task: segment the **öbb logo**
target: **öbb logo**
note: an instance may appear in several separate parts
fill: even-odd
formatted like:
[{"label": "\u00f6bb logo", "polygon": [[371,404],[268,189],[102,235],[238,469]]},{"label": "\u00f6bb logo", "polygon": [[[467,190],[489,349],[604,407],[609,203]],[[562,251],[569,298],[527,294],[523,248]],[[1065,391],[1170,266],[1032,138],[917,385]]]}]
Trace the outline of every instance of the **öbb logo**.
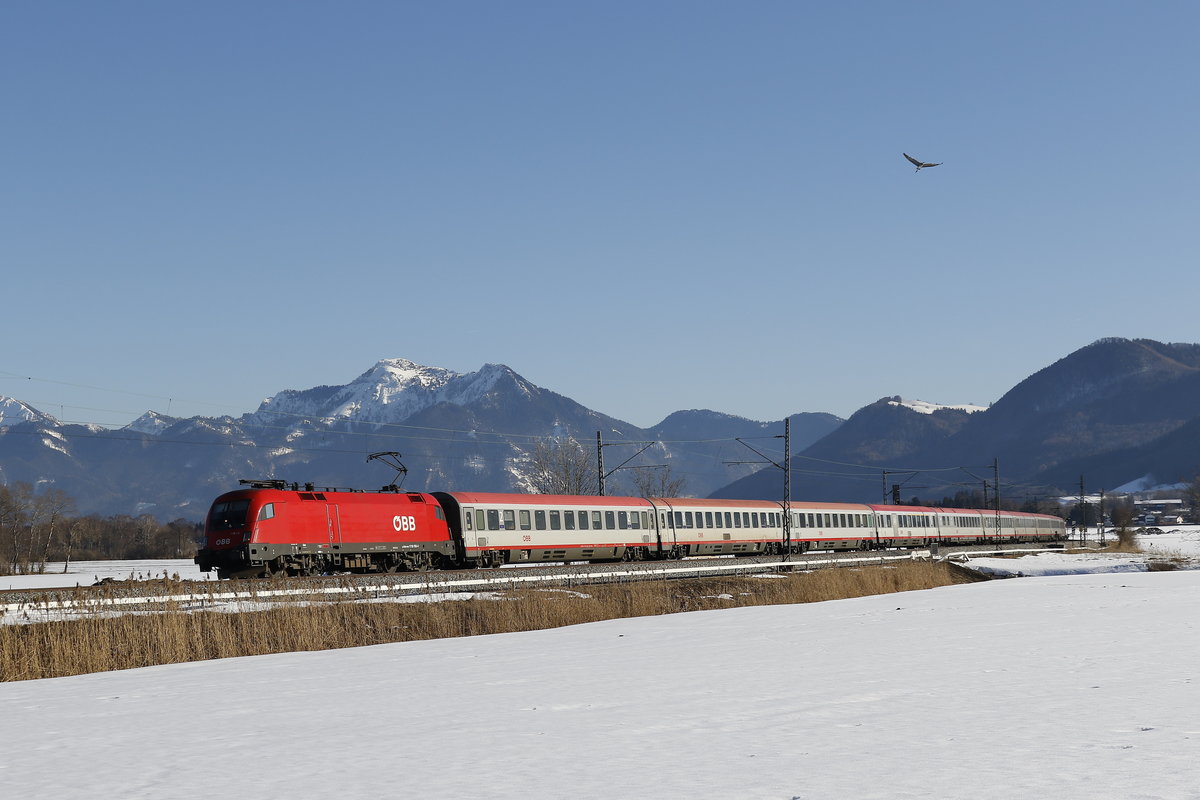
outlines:
[{"label": "\u00f6bb logo", "polygon": [[397,532],[412,531],[416,531],[416,521],[414,516],[404,516],[398,515],[393,517],[393,527]]}]

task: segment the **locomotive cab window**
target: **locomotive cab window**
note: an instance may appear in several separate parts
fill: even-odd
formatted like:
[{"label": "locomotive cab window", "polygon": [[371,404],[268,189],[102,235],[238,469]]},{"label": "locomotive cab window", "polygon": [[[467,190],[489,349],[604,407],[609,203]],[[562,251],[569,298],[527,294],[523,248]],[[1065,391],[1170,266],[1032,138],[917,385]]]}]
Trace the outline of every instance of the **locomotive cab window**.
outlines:
[{"label": "locomotive cab window", "polygon": [[209,520],[210,530],[226,530],[243,527],[246,523],[250,503],[249,499],[240,499],[213,504]]},{"label": "locomotive cab window", "polygon": [[268,503],[261,508],[257,517],[258,521],[272,519],[275,515],[273,503]]}]

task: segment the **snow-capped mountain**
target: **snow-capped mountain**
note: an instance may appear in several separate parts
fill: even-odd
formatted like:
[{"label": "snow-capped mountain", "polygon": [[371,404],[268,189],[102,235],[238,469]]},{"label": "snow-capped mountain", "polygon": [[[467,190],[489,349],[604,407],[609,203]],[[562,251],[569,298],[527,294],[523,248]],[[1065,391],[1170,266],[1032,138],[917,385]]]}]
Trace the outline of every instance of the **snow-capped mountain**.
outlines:
[{"label": "snow-capped mountain", "polygon": [[441,402],[463,407],[478,401],[494,390],[501,380],[507,379],[520,386],[526,394],[533,395],[537,390],[503,365],[488,364],[475,372],[463,374],[442,368],[419,365],[402,358],[383,359],[345,386],[322,386],[302,391],[286,390],[266,399],[251,417],[257,423],[279,425],[298,420],[321,420],[325,421],[352,420],[357,423],[399,423]]},{"label": "snow-capped mountain", "polygon": [[264,400],[252,417],[264,423],[279,424],[296,418],[334,420],[353,419],[360,422],[392,422],[401,421],[436,403],[439,392],[449,383],[463,376],[450,370],[419,365],[404,359],[383,359],[348,384],[341,386],[322,386],[300,391],[286,390]]},{"label": "snow-capped mountain", "polygon": [[0,396],[0,428],[7,427],[23,423],[38,423],[50,425],[59,425],[58,421],[54,417],[39,411],[24,403],[12,398]]},{"label": "snow-capped mountain", "polygon": [[167,416],[154,411],[148,411],[123,428],[127,431],[152,435],[159,434],[179,421],[179,418]]}]

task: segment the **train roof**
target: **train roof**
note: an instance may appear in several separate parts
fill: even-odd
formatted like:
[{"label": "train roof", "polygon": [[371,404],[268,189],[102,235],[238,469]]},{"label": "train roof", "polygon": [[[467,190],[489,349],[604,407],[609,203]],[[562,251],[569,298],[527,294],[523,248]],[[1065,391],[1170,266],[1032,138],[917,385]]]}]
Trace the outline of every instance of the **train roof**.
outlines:
[{"label": "train roof", "polygon": [[[872,504],[868,507],[876,512],[895,513],[912,513],[916,512],[948,514],[977,514],[994,515],[998,513],[995,509],[938,507],[929,506],[883,505]],[[1055,515],[1007,510],[1002,510],[998,512],[1001,516],[1028,517],[1035,517],[1053,519],[1063,519]]]},{"label": "train roof", "polygon": [[411,491],[367,490],[344,488],[302,486],[297,488],[293,483],[284,487],[257,485],[248,485],[221,494],[214,502],[227,498],[252,496],[268,498],[290,498],[321,499],[333,496],[340,498],[351,495],[357,498],[405,498],[419,502],[430,502],[434,498],[428,493]]},{"label": "train roof", "polygon": [[754,507],[776,510],[780,510],[780,502],[763,500],[727,499],[671,497],[673,498],[651,498],[656,504],[667,505],[685,505],[704,508],[711,508]]},{"label": "train roof", "polygon": [[460,504],[544,505],[582,505],[613,506],[648,505],[648,501],[644,498],[621,496],[575,495],[474,492],[439,492],[454,499]]},{"label": "train roof", "polygon": [[[632,506],[644,507],[652,503],[660,506],[683,505],[712,508],[728,508],[737,507],[748,508],[779,509],[780,502],[765,500],[743,500],[696,498],[647,498],[626,496],[571,495],[472,492],[445,492],[461,504],[553,505]],[[814,504],[823,506],[836,507],[832,504]]]}]

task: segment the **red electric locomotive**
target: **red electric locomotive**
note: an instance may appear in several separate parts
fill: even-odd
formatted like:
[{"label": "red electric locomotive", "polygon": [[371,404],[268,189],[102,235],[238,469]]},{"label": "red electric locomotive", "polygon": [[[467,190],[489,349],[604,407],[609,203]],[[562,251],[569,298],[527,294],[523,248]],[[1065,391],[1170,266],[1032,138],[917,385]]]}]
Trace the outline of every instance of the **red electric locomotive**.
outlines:
[{"label": "red electric locomotive", "polygon": [[206,522],[205,545],[194,559],[202,571],[217,570],[219,578],[280,574],[307,575],[332,571],[355,572],[390,572],[450,566],[460,560],[441,505],[429,494],[397,491],[316,490],[310,485],[301,486],[280,481],[243,481],[248,487],[223,494],[214,501]]}]

